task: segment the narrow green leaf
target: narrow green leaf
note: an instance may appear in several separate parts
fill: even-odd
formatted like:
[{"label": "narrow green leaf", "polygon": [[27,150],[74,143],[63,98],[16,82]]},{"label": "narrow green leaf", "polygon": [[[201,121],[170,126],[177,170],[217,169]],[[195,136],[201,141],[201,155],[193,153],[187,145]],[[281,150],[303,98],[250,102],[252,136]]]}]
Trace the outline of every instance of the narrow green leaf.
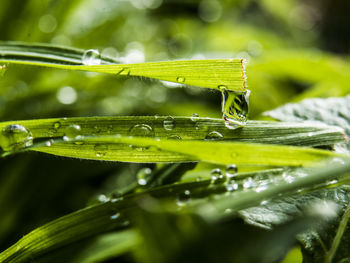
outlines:
[{"label": "narrow green leaf", "polygon": [[[321,145],[330,145],[345,140],[341,129],[323,125],[317,126],[310,126],[303,124],[264,122],[249,122],[246,127],[234,130],[226,128],[223,120],[217,119],[180,117],[176,118],[168,117],[93,117],[91,118],[48,119],[0,123],[0,130],[11,130],[13,125],[27,130],[34,139],[34,147],[27,149],[63,156],[88,159],[131,162],[168,162],[191,161],[203,161],[222,164],[234,163],[244,165],[287,165],[291,166],[308,165],[320,161],[326,157],[337,157],[337,154],[327,151],[313,149],[272,145],[264,145],[260,143],[278,143],[315,146],[320,144],[320,138],[324,139]],[[22,148],[16,149],[20,144],[14,141],[8,147],[13,146],[14,150],[23,150]],[[0,139],[0,144],[6,144],[6,137],[4,134]],[[43,142],[51,139],[55,140],[47,146],[43,146]]]},{"label": "narrow green leaf", "polygon": [[224,88],[234,91],[244,91],[246,85],[244,63],[243,59],[228,59],[194,60],[172,61],[127,64],[89,65],[83,65],[84,56],[82,50],[39,44],[8,43],[4,42],[0,47],[0,62],[7,63],[25,64],[73,70],[78,70],[96,72],[114,74],[120,76],[137,76],[146,77],[188,85],[216,89]]}]

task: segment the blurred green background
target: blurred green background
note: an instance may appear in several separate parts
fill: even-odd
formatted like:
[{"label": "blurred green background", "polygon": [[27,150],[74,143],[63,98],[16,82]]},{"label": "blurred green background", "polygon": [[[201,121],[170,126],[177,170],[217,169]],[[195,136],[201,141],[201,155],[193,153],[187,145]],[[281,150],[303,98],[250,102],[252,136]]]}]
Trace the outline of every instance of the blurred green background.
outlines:
[{"label": "blurred green background", "polygon": [[[251,91],[250,118],[255,120],[263,112],[288,102],[310,97],[345,96],[350,90],[350,65],[349,61],[350,39],[349,1],[345,0],[200,0],[87,0],[83,1],[3,0],[0,4],[0,41],[40,42],[86,49],[97,49],[101,54],[125,63],[184,59],[225,58],[245,58],[247,62],[248,87]],[[40,118],[77,116],[164,115],[189,116],[195,112],[202,117],[221,117],[221,93],[207,89],[185,88],[169,83],[137,78],[128,79],[107,75],[14,65],[10,65],[0,79],[0,121]],[[126,181],[133,179],[140,165],[71,160],[39,154],[31,153],[0,160],[0,249],[3,250],[29,231],[53,219],[83,207],[101,194],[107,194]]]}]

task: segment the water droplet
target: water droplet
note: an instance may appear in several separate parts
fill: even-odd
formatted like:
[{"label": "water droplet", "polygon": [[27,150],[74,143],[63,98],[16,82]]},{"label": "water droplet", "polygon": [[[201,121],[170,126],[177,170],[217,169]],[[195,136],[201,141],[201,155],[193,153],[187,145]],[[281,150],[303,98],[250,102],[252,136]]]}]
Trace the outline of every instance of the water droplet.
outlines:
[{"label": "water droplet", "polygon": [[191,121],[196,122],[197,122],[197,121],[199,117],[200,116],[196,113],[193,113],[190,117]]},{"label": "water droplet", "polygon": [[180,83],[184,83],[185,81],[185,77],[177,77],[176,81]]},{"label": "water droplet", "polygon": [[46,141],[45,144],[48,148],[49,147],[52,145],[51,141]]},{"label": "water droplet", "polygon": [[249,177],[243,180],[243,186],[245,189],[249,189],[253,187],[254,187],[254,181],[252,177]]},{"label": "water droplet", "polygon": [[216,131],[212,131],[210,132],[206,135],[205,140],[221,140],[223,139],[223,135],[220,133]]},{"label": "water droplet", "polygon": [[70,141],[73,140],[78,139],[82,136],[80,135],[81,129],[81,127],[79,125],[75,124],[67,126],[64,130],[64,134],[65,134],[63,139],[66,141]]},{"label": "water droplet", "polygon": [[84,52],[82,59],[82,63],[85,65],[99,65],[101,63],[101,59],[99,51],[94,49],[89,49]]},{"label": "water droplet", "polygon": [[0,65],[0,77],[4,76],[5,73],[7,68],[7,65]]},{"label": "water droplet", "polygon": [[109,200],[109,199],[106,195],[102,194],[97,197],[97,198],[99,202],[104,203],[108,202]]},{"label": "water droplet", "polygon": [[131,128],[129,132],[130,136],[148,137],[153,137],[154,135],[154,133],[152,127],[146,124],[136,124]]},{"label": "water droplet", "polygon": [[33,145],[33,137],[30,131],[25,128],[24,126],[17,124],[11,124],[6,127],[1,131],[0,138],[0,144],[1,148],[5,151],[9,151],[18,150]]},{"label": "water droplet", "polygon": [[230,178],[237,176],[238,169],[236,165],[234,164],[230,164],[232,165],[228,165],[226,169],[226,175],[229,179]]},{"label": "water droplet", "polygon": [[163,122],[163,125],[164,129],[169,130],[173,130],[175,127],[175,121],[173,117],[172,116],[168,116]]},{"label": "water droplet", "polygon": [[211,171],[211,183],[214,184],[220,184],[225,182],[227,178],[222,173],[221,169],[217,168]]},{"label": "water droplet", "polygon": [[177,197],[176,202],[178,206],[183,206],[185,202],[186,202],[190,201],[191,197],[191,193],[190,190],[186,190],[182,193],[180,193]]},{"label": "water droplet", "polygon": [[58,121],[59,122],[55,122],[52,126],[54,127],[52,128],[56,130],[59,129],[61,127],[61,123]]},{"label": "water droplet", "polygon": [[224,212],[224,213],[229,214],[233,212],[233,210],[229,208],[226,208]]},{"label": "water droplet", "polygon": [[178,135],[171,135],[167,138],[170,140],[181,140],[181,137]]},{"label": "water droplet", "polygon": [[226,86],[218,86],[222,93],[222,109],[223,117],[226,121],[226,127],[230,129],[235,129],[243,126],[246,124],[249,108],[249,100],[250,90],[248,90],[241,92],[234,91],[228,90]]},{"label": "water droplet", "polygon": [[232,192],[238,189],[239,187],[238,183],[234,182],[236,181],[231,181],[230,183],[226,185],[226,189],[228,192]]},{"label": "water droplet", "polygon": [[295,177],[292,175],[287,171],[282,173],[282,177],[287,183],[291,183],[295,181]]},{"label": "water droplet", "polygon": [[111,217],[110,215],[110,219],[115,220],[119,218],[120,217],[120,213],[117,213],[113,214]]},{"label": "water droplet", "polygon": [[152,170],[150,168],[146,167],[141,169],[140,169],[137,174],[137,181],[140,186],[144,186],[147,185],[149,178],[152,172]]},{"label": "water droplet", "polygon": [[95,152],[97,157],[102,157],[106,155],[108,148],[108,146],[104,144],[97,144],[96,146],[95,144],[94,150]]}]

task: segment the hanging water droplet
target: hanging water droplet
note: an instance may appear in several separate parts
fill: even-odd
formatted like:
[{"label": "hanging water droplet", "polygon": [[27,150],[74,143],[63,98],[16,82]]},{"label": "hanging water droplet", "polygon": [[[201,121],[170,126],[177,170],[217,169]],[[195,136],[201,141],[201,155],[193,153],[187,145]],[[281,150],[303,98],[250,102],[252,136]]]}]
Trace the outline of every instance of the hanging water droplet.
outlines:
[{"label": "hanging water droplet", "polygon": [[187,202],[190,201],[191,198],[191,194],[190,190],[185,190],[185,191],[179,194],[176,199],[176,204],[179,206],[184,206],[186,201]]},{"label": "hanging water droplet", "polygon": [[25,128],[24,126],[17,124],[11,124],[6,127],[1,131],[0,138],[0,147],[5,151],[12,151],[21,149],[33,145],[33,137],[30,131]]},{"label": "hanging water droplet", "polygon": [[173,117],[172,116],[168,116],[165,120],[164,118],[163,125],[164,129],[169,130],[173,130],[175,127],[175,121]]},{"label": "hanging water droplet", "polygon": [[211,183],[214,184],[220,184],[225,182],[227,178],[225,177],[227,176],[223,175],[221,169],[217,168],[211,171]]},{"label": "hanging water droplet", "polygon": [[152,170],[150,168],[146,167],[141,169],[140,169],[137,174],[137,181],[140,186],[144,186],[147,185],[149,178],[152,172]]},{"label": "hanging water droplet", "polygon": [[101,63],[101,59],[99,51],[94,49],[89,49],[84,52],[82,59],[82,64],[87,65],[99,65]]},{"label": "hanging water droplet", "polygon": [[288,172],[290,171],[286,171],[282,173],[282,177],[287,183],[291,183],[295,181],[295,177],[290,173]]},{"label": "hanging water droplet", "polygon": [[154,133],[152,127],[146,124],[136,124],[131,128],[129,132],[130,136],[148,137],[153,137],[154,135]]},{"label": "hanging water droplet", "polygon": [[177,77],[176,81],[180,83],[184,83],[185,81],[185,77]]},{"label": "hanging water droplet", "polygon": [[223,117],[226,122],[226,127],[230,129],[235,129],[242,126],[246,125],[249,108],[249,100],[250,90],[247,90],[240,92],[228,90],[226,86],[218,86],[222,93],[222,109]]},{"label": "hanging water droplet", "polygon": [[206,135],[205,140],[221,140],[223,139],[223,135],[220,133],[216,131],[212,131],[210,132]]},{"label": "hanging water droplet", "polygon": [[96,146],[95,144],[94,150],[97,157],[102,157],[106,155],[108,148],[108,146],[104,144],[97,144]]},{"label": "hanging water droplet", "polygon": [[75,124],[67,126],[64,130],[64,134],[65,134],[63,138],[65,141],[69,141],[73,140],[78,139],[82,136],[80,135],[81,131],[81,127],[79,125]]},{"label": "hanging water droplet", "polygon": [[113,214],[111,217],[110,215],[110,219],[115,220],[119,218],[120,217],[120,213],[117,213]]},{"label": "hanging water droplet", "polygon": [[226,169],[226,175],[229,179],[230,178],[237,176],[238,169],[236,165],[234,164],[230,164],[232,165],[228,165]]}]

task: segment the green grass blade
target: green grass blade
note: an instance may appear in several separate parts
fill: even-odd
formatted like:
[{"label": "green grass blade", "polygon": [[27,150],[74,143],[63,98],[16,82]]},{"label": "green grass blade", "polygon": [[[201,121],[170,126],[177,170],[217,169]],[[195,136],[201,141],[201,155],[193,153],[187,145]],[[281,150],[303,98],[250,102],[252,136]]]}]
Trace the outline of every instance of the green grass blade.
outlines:
[{"label": "green grass blade", "polygon": [[[291,124],[268,122],[251,122],[246,128],[231,130],[226,128],[223,120],[204,118],[193,119],[184,117],[175,118],[163,117],[95,117],[88,118],[50,119],[10,122],[0,123],[0,130],[12,124],[21,125],[31,132],[35,142],[34,146],[28,149],[62,156],[87,159],[130,162],[168,162],[191,161],[203,161],[220,164],[228,164],[276,166],[285,165],[291,166],[308,165],[320,161],[324,158],[339,156],[332,152],[314,149],[272,145],[264,145],[260,143],[271,143],[271,138],[276,138],[277,143],[294,144],[300,145],[305,138],[304,144],[312,144],[321,137],[328,137],[328,144],[344,141],[344,136],[341,129],[323,125],[311,127],[303,124]],[[51,139],[56,141],[49,146],[45,146],[41,143]]]},{"label": "green grass blade", "polygon": [[123,117],[91,117],[59,118],[0,122],[0,131],[9,125],[16,124],[21,125],[30,131],[35,140],[40,140],[54,138],[61,138],[67,134],[74,125],[79,127],[78,134],[84,136],[104,136],[108,135],[137,136],[165,139],[200,140],[225,140],[244,142],[278,144],[304,146],[329,146],[345,140],[344,132],[341,128],[325,125],[318,123],[306,123],[254,121],[248,121],[245,127],[233,130],[226,128],[224,120],[214,118],[155,116],[127,116]]},{"label": "green grass blade", "polygon": [[53,46],[44,44],[5,43],[0,46],[0,63],[11,63],[33,65],[58,68],[63,69],[88,71],[112,74],[123,76],[136,76],[152,78],[167,81],[175,82],[186,85],[217,89],[224,88],[235,91],[244,91],[246,85],[244,63],[243,59],[223,59],[201,60],[193,60],[154,62],[130,64],[96,65],[83,65],[83,50]]},{"label": "green grass blade", "polygon": [[[73,48],[50,44],[40,43],[9,42],[0,42],[0,62],[23,64],[46,64],[77,65],[82,65],[82,58],[84,54],[85,50],[81,49]],[[100,56],[101,62],[102,64],[118,63],[118,61],[112,59],[104,56]]]}]

